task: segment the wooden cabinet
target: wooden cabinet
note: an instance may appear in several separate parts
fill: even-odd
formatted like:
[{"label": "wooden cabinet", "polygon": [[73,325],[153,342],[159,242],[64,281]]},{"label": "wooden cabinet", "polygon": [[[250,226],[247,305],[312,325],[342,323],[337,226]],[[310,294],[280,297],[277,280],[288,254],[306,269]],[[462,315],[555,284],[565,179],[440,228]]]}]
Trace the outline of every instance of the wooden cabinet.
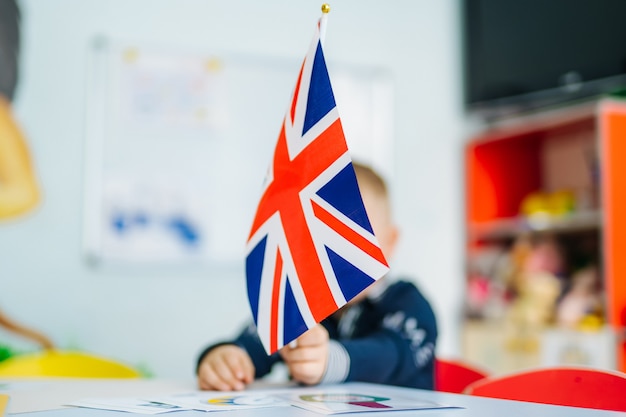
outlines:
[{"label": "wooden cabinet", "polygon": [[[622,334],[626,324],[626,257],[619,257],[619,249],[626,250],[626,102],[605,100],[536,114],[490,126],[471,138],[465,148],[466,240],[468,268],[468,318],[472,319],[465,327],[465,353],[467,358],[486,365],[476,344],[489,338],[476,335],[483,331],[495,332],[503,350],[509,349],[509,359],[521,352],[524,356],[504,371],[541,364],[542,351],[546,350],[544,331],[558,331],[568,315],[564,301],[578,284],[594,273],[598,281],[598,307],[593,313],[597,320],[589,322],[589,315],[578,325],[569,328],[595,327],[600,332],[614,334],[613,339],[602,336],[602,340],[616,340],[610,352],[615,352],[614,366],[624,371],[625,349]],[[549,302],[528,297],[521,306],[525,290],[521,289],[514,275],[524,268],[532,269],[535,278],[543,266],[553,278],[546,278],[537,294],[551,293]],[[525,264],[519,265],[520,242],[528,244]],[[542,324],[531,330],[527,323]],[[521,323],[517,328],[510,323],[516,320]],[[544,309],[546,314],[533,314]]]}]

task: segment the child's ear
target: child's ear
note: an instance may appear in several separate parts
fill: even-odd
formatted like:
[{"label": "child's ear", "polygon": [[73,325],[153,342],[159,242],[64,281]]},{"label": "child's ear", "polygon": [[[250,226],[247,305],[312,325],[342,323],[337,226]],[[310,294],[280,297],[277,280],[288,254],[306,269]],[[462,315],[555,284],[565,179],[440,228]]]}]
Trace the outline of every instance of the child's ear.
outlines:
[{"label": "child's ear", "polygon": [[383,248],[384,254],[388,262],[390,261],[394,254],[399,240],[400,234],[399,228],[395,224],[391,224],[387,229],[385,238],[386,240],[385,244],[385,248]]}]

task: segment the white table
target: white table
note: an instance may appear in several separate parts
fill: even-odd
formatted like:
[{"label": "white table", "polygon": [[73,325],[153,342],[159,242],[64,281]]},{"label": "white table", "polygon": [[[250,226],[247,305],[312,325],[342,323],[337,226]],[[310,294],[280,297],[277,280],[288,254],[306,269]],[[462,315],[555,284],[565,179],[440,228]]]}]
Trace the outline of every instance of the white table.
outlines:
[{"label": "white table", "polygon": [[[134,397],[146,395],[155,396],[177,394],[196,390],[195,381],[148,380],[48,379],[36,380],[0,380],[0,391],[7,391],[11,397],[8,412],[11,417],[117,417],[132,416],[137,414],[62,406],[70,402],[89,397]],[[431,401],[461,408],[426,410],[355,413],[349,414],[350,417],[362,416],[373,417],[403,417],[407,416],[430,417],[546,417],[626,416],[626,413],[529,403],[411,389],[369,384],[354,384],[355,391],[360,386],[367,386],[368,390],[375,388],[380,395],[387,396],[401,395],[421,400]],[[219,412],[221,417],[318,417],[323,415],[292,407],[279,407]],[[178,411],[173,413],[159,414],[165,417],[207,416],[206,412],[198,411]],[[263,385],[262,389],[267,389],[268,385]]]}]

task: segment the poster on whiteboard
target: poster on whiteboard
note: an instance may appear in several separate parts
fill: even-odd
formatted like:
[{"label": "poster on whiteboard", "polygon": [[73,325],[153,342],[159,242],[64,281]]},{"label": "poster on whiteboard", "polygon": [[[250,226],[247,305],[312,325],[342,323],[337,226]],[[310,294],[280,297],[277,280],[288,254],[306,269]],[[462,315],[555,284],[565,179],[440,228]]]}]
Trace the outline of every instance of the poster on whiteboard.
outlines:
[{"label": "poster on whiteboard", "polygon": [[[129,264],[195,263],[232,265],[243,261],[245,243],[265,174],[274,147],[300,62],[249,56],[223,55],[153,46],[149,47],[100,38],[93,43],[88,70],[88,82],[85,157],[84,248],[90,261]],[[373,165],[386,176],[391,176],[393,136],[393,90],[390,75],[377,69],[332,66],[332,60],[329,69],[348,144],[353,158]]]}]

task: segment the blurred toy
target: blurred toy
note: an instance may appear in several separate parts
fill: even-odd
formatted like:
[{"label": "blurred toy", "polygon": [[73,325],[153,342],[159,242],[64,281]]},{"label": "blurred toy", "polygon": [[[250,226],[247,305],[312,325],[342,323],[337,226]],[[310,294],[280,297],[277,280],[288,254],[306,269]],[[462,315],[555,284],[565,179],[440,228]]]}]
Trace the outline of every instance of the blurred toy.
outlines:
[{"label": "blurred toy", "polygon": [[547,221],[554,218],[562,217],[571,213],[576,209],[575,205],[576,198],[574,193],[568,190],[562,190],[550,193],[540,192],[532,193],[525,197],[520,206],[520,213],[531,222],[536,222]]},{"label": "blurred toy", "polygon": [[560,302],[557,309],[557,324],[568,327],[579,327],[584,324],[587,327],[599,327],[602,323],[603,304],[600,278],[596,267],[592,266],[581,270],[572,276],[571,281],[571,285]]},{"label": "blurred toy", "polygon": [[514,246],[517,255],[516,259],[519,263],[514,271],[512,282],[516,295],[507,314],[508,330],[509,334],[507,343],[510,349],[515,350],[534,351],[538,349],[538,333],[553,320],[556,302],[561,291],[561,282],[558,276],[563,272],[564,264],[563,253],[555,239],[549,236],[542,236],[532,240],[527,236],[523,236]]},{"label": "blurred toy", "polygon": [[554,316],[555,307],[557,298],[560,292],[561,285],[559,279],[552,274],[545,272],[537,272],[528,274],[525,278],[525,285],[520,289],[519,294],[511,306],[510,318],[521,325],[528,326],[535,326],[540,327],[550,323]]},{"label": "blurred toy", "polygon": [[482,248],[471,255],[468,267],[468,277],[466,289],[466,317],[473,319],[498,319],[502,317],[509,301],[506,282],[506,278],[510,263],[508,254],[503,247],[494,246]]},{"label": "blurred toy", "polygon": [[551,236],[547,235],[538,238],[532,243],[532,247],[524,261],[523,271],[527,274],[543,273],[547,273],[556,277],[562,274],[565,266],[563,252],[557,241]]},{"label": "blurred toy", "polygon": [[512,308],[517,310],[517,319],[525,322],[530,325],[544,325],[551,321],[554,315],[556,302],[561,290],[561,282],[558,277],[564,272],[564,260],[562,250],[555,239],[550,236],[542,236],[532,243],[532,247],[523,261],[523,265],[518,281],[518,296]]}]

